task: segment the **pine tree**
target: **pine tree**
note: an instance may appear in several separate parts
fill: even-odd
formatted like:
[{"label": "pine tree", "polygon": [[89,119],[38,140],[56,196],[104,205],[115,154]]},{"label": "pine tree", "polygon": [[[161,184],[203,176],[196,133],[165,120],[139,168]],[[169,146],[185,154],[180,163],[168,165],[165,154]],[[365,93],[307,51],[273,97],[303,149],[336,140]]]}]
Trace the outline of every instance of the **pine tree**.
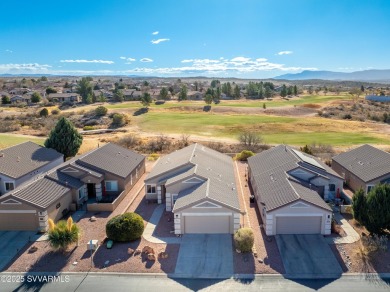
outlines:
[{"label": "pine tree", "polygon": [[64,162],[67,158],[75,156],[80,148],[83,140],[83,137],[80,135],[71,122],[64,117],[61,117],[54,128],[50,133],[48,138],[44,142],[45,147],[54,149],[64,155]]},{"label": "pine tree", "polygon": [[280,95],[282,97],[286,97],[287,95],[287,90],[286,85],[283,84],[282,87]]},{"label": "pine tree", "polygon": [[352,208],[354,217],[359,223],[364,225],[366,222],[366,214],[367,210],[366,205],[366,198],[363,189],[360,188],[354,195],[353,198]]}]

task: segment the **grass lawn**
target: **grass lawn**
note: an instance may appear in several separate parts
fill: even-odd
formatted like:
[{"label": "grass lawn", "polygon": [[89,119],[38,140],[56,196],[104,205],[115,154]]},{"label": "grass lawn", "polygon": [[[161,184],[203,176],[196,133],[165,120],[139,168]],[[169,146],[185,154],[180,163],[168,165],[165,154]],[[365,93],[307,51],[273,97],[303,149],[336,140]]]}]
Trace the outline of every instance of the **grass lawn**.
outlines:
[{"label": "grass lawn", "polygon": [[[280,107],[297,105],[308,104],[321,104],[336,100],[346,100],[350,99],[349,97],[344,95],[334,96],[324,96],[312,96],[294,97],[288,100],[283,100],[279,99],[270,101],[266,100],[242,100],[238,101],[234,100],[222,100],[218,105],[211,105],[214,107],[257,107],[262,108],[264,102],[268,108],[275,107]],[[149,108],[162,108],[160,109],[185,106],[192,107],[197,107],[207,105],[202,101],[168,101],[163,104],[159,105],[151,104]],[[139,101],[132,101],[128,102],[110,104],[106,105],[107,108],[112,109],[141,108],[142,106]]]},{"label": "grass lawn", "polygon": [[0,149],[6,148],[14,145],[22,143],[27,141],[31,141],[41,145],[43,145],[45,138],[41,138],[23,137],[10,134],[5,134],[1,133],[0,136]]},{"label": "grass lawn", "polygon": [[336,121],[328,119],[313,117],[304,119],[300,118],[262,115],[229,115],[202,113],[150,112],[136,118],[137,125],[145,132],[164,133],[174,133],[179,134],[184,133],[208,137],[219,137],[236,138],[241,131],[248,130],[256,132],[263,136],[267,143],[273,144],[282,143],[297,145],[309,144],[313,142],[336,145],[351,145],[367,143],[376,144],[390,143],[389,137],[373,133],[372,129],[363,123],[350,121]]}]

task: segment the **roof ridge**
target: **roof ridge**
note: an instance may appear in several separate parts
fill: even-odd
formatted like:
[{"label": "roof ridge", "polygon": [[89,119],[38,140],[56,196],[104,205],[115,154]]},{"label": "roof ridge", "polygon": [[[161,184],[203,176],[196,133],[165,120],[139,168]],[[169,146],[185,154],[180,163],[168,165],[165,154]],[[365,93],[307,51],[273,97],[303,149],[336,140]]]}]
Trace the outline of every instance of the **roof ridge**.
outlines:
[{"label": "roof ridge", "polygon": [[206,189],[206,198],[210,198],[209,195],[210,180],[210,178],[207,178],[207,179],[206,183],[207,181]]},{"label": "roof ridge", "polygon": [[[298,193],[294,187],[291,183],[291,182],[288,176],[287,177],[287,172],[286,174],[286,179],[289,184],[293,190],[296,195],[297,195],[297,199],[302,199],[302,198]],[[303,184],[302,186],[304,187]],[[298,183],[297,181],[296,183]]]},{"label": "roof ridge", "polygon": [[198,165],[192,162],[192,158],[194,157],[195,150],[197,146],[197,143],[194,143],[194,147],[190,156],[189,161],[190,162],[194,164],[194,165]]}]

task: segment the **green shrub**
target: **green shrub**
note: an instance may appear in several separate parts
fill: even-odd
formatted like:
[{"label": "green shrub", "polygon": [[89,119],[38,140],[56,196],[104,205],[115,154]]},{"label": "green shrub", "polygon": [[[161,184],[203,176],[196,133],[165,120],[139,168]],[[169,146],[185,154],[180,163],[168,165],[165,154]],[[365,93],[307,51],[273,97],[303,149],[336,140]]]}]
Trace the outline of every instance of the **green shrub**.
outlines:
[{"label": "green shrub", "polygon": [[72,217],[69,217],[67,221],[62,220],[55,224],[52,219],[49,219],[49,224],[48,239],[50,244],[54,249],[61,250],[67,250],[68,246],[78,241],[80,233],[79,227],[73,222]]},{"label": "green shrub", "polygon": [[44,108],[40,111],[39,115],[42,117],[47,117],[49,114],[48,110],[46,109],[48,108]]},{"label": "green shrub", "polygon": [[84,126],[83,129],[85,131],[95,130],[95,127],[93,126]]},{"label": "green shrub", "polygon": [[112,116],[113,122],[111,123],[115,126],[120,126],[118,127],[126,125],[128,122],[127,117],[123,114],[119,114],[117,113]]},{"label": "green shrub", "polygon": [[247,161],[248,158],[255,155],[252,151],[247,150],[243,150],[242,152],[236,155],[235,159],[241,161]]},{"label": "green shrub", "polygon": [[240,251],[241,252],[251,252],[252,248],[254,244],[254,234],[251,228],[239,228],[234,235],[234,241],[236,249]]},{"label": "green shrub", "polygon": [[147,161],[155,161],[159,158],[159,154],[155,153],[153,153],[149,155],[147,159],[149,160]]},{"label": "green shrub", "polygon": [[142,234],[144,230],[144,223],[142,217],[136,213],[124,213],[124,214],[116,216],[109,220],[106,226],[106,234],[109,239],[120,242],[133,241],[141,238]]},{"label": "green shrub", "polygon": [[95,110],[96,117],[97,116],[105,116],[107,114],[108,110],[106,107],[102,106],[98,106]]}]

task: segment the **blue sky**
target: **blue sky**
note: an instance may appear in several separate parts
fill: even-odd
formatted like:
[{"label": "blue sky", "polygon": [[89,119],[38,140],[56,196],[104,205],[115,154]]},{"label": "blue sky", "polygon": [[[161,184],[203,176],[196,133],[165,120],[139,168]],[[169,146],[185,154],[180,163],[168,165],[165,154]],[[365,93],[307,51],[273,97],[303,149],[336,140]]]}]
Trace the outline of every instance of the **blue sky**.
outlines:
[{"label": "blue sky", "polygon": [[388,35],[390,28],[390,1],[370,0],[256,0],[216,0],[134,1],[130,0],[92,1],[54,0],[20,1],[2,1],[0,23],[0,73],[68,74],[73,75],[106,75],[187,76],[204,76],[265,78],[310,69],[340,71],[346,72],[369,69],[390,69],[390,39]]}]

